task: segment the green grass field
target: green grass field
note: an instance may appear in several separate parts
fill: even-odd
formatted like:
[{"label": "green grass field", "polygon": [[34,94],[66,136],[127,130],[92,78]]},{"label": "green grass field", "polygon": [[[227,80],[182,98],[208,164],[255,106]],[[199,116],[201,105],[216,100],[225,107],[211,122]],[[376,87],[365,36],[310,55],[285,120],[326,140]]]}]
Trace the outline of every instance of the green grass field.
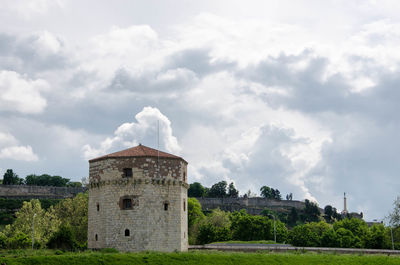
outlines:
[{"label": "green grass field", "polygon": [[158,253],[154,252],[134,253],[109,253],[88,251],[81,253],[63,253],[60,251],[43,251],[15,250],[17,251],[0,252],[0,264],[5,264],[9,265],[14,264],[157,264],[170,265],[181,264],[213,264],[217,265],[222,264],[287,264],[375,264],[400,264],[400,257],[394,256],[372,255],[346,255],[301,253],[271,253],[267,252],[251,253],[240,253],[208,251],[192,251],[185,253]]}]

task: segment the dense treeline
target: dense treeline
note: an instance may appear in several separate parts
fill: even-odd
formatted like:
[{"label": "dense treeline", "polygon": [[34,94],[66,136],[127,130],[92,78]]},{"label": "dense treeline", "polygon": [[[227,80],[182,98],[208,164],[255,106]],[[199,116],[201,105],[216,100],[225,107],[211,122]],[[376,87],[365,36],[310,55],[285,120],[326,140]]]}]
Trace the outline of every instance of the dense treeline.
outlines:
[{"label": "dense treeline", "polygon": [[[5,225],[13,223],[15,219],[15,213],[18,209],[22,208],[24,202],[28,202],[30,200],[26,199],[10,199],[0,198],[0,225]],[[47,209],[57,204],[61,199],[39,199],[41,206],[43,209]]]},{"label": "dense treeline", "polygon": [[[235,187],[234,183],[232,182],[228,185],[226,181],[221,181],[214,184],[210,188],[202,186],[202,184],[198,182],[193,182],[195,183],[190,184],[188,191],[188,197],[200,197],[219,198],[223,198],[227,197],[232,198],[239,198],[239,191]],[[279,190],[271,188],[267,186],[262,186],[260,189],[260,196],[271,199],[281,200],[282,198]],[[254,195],[250,190],[243,196],[250,197]],[[291,193],[286,196],[286,200],[292,200],[293,195]]]},{"label": "dense treeline", "polygon": [[62,200],[55,205],[51,205],[47,210],[43,208],[39,200],[33,199],[30,201],[24,201],[20,210],[16,212],[16,220],[11,224],[6,226],[0,233],[0,248],[6,248],[13,249],[30,247],[32,240],[32,224],[35,224],[34,236],[35,248],[60,248],[70,250],[81,249],[85,249],[87,245],[87,228],[88,220],[87,216],[88,208],[88,194],[79,193],[76,197]]},{"label": "dense treeline", "polygon": [[17,174],[14,173],[12,169],[8,169],[3,176],[2,185],[20,185],[41,186],[45,186],[68,187],[81,187],[83,183],[77,182],[71,182],[70,179],[59,176],[53,176],[46,174],[39,175],[31,174],[24,178],[20,178]]},{"label": "dense treeline", "polygon": [[[347,218],[330,224],[320,217],[319,219],[303,224],[296,225],[293,229],[289,230],[278,218],[276,221],[276,238],[278,243],[289,243],[295,246],[318,247],[368,248],[383,249],[391,248],[391,243],[390,228],[380,224],[375,224],[369,228],[364,220],[353,218],[349,219]],[[225,212],[218,209],[213,210],[210,214],[204,215],[201,210],[201,206],[195,198],[188,198],[189,214],[189,244],[205,244],[213,242],[218,242],[230,240],[248,241],[259,240],[274,240],[273,219],[270,215],[262,216],[255,216],[248,214],[243,209],[239,212]],[[393,230],[395,242],[400,242],[400,225]],[[400,249],[400,243],[395,244],[396,249]]]},{"label": "dense treeline", "polygon": [[[39,200],[35,199],[28,202],[23,202],[23,206],[16,214],[16,219],[14,223],[6,226],[0,233],[0,248],[29,248],[32,241],[32,225],[35,221],[35,231],[34,236],[35,248],[59,248],[71,250],[80,249],[85,249],[87,245],[87,234],[88,194],[79,193],[75,198],[62,200],[57,204],[46,209],[43,208]],[[352,218],[335,221],[331,224],[327,223],[320,215],[317,220],[297,225],[290,229],[276,217],[276,238],[278,243],[289,243],[295,246],[325,247],[374,248],[379,249],[391,247],[390,229],[382,224],[375,224],[369,228],[363,220]],[[259,240],[274,240],[274,220],[270,212],[265,211],[263,216],[254,216],[247,213],[243,210],[231,213],[216,209],[206,215],[202,212],[200,203],[194,198],[188,198],[188,212],[189,244],[202,244],[232,240],[248,241]],[[395,246],[396,249],[400,249],[400,225],[398,221],[399,205],[395,203],[395,209],[391,216]]]}]

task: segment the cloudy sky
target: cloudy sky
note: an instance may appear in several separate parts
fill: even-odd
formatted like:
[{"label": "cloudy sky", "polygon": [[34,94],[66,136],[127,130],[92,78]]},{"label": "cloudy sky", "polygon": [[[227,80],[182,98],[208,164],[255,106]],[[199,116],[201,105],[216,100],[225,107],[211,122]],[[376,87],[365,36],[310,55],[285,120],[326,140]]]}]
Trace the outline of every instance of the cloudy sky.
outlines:
[{"label": "cloudy sky", "polygon": [[157,148],[157,120],[160,125],[160,149],[185,157],[189,164],[189,182],[198,181],[208,186],[221,180],[233,181],[243,194],[250,189],[255,194],[263,184],[278,188],[284,196],[292,191],[295,200],[314,199],[323,207],[329,203],[342,211],[344,191],[348,194],[349,211],[363,212],[367,220],[383,218],[392,208],[392,203],[399,194],[400,151],[400,49],[400,1],[312,1],[198,1],[176,0],[154,1],[2,0],[0,4],[0,176],[10,167],[22,178],[31,173],[59,175],[76,181],[88,175],[88,159],[142,143]]}]

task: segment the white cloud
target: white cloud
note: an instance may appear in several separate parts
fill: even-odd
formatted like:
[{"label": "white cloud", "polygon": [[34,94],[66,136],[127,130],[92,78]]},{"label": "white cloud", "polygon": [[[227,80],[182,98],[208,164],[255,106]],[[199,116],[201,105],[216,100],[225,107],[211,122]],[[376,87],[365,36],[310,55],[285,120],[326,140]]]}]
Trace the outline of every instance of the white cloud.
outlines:
[{"label": "white cloud", "polygon": [[0,7],[12,12],[25,19],[29,19],[37,15],[42,15],[48,11],[52,6],[57,6],[62,7],[64,4],[64,0],[20,0],[16,1],[10,0],[4,0],[0,5]]},{"label": "white cloud", "polygon": [[18,145],[18,142],[16,138],[12,135],[8,133],[0,132],[0,159],[10,159],[24,161],[36,161],[39,159],[37,155],[33,152],[32,147],[28,145],[26,146],[22,146]]},{"label": "white cloud", "polygon": [[157,136],[158,124],[159,126],[159,131],[160,149],[178,155],[180,154],[181,148],[178,143],[177,138],[173,135],[170,120],[156,108],[148,107],[144,107],[142,111],[135,115],[136,122],[121,124],[114,133],[114,137],[108,137],[100,143],[100,147],[94,148],[87,144],[83,148],[83,154],[86,159],[92,159],[100,155],[104,155],[111,150],[120,151],[116,148],[125,148],[132,147],[140,143],[144,144],[149,143],[153,145],[157,144]]},{"label": "white cloud", "polygon": [[38,160],[38,156],[34,153],[31,146],[11,146],[13,147],[8,147],[1,149],[0,150],[0,159],[10,159],[26,161],[36,161]]},{"label": "white cloud", "polygon": [[42,96],[40,92],[48,90],[49,84],[45,80],[41,79],[31,80],[25,77],[16,72],[12,71],[0,71],[0,111],[15,111],[27,114],[36,114],[42,112],[45,108],[47,104],[46,99]]}]

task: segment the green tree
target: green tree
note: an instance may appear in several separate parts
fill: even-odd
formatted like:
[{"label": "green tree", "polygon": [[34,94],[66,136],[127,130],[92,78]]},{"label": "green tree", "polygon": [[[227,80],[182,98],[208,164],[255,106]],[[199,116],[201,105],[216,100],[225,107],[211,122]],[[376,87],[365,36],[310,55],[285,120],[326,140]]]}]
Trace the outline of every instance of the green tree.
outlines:
[{"label": "green tree", "polygon": [[189,185],[188,193],[188,197],[204,197],[206,194],[206,190],[199,182],[195,182]]},{"label": "green tree", "polygon": [[210,189],[208,193],[208,197],[215,198],[219,198],[226,197],[227,195],[226,191],[227,189],[227,182],[225,181],[221,181],[213,185],[212,186]]},{"label": "green tree", "polygon": [[390,220],[390,224],[393,226],[398,227],[400,226],[400,196],[398,196],[394,202],[393,204],[394,206],[393,212],[389,215]]},{"label": "green tree", "polygon": [[77,250],[78,244],[75,239],[74,231],[72,230],[70,226],[66,225],[61,225],[58,230],[58,231],[53,234],[47,243],[47,247],[53,249],[61,249],[71,251]]},{"label": "green tree", "polygon": [[295,246],[308,247],[316,247],[320,246],[320,238],[316,231],[311,228],[311,227],[304,224],[305,225],[300,225],[296,226],[290,231],[288,236],[289,242],[290,243]]},{"label": "green tree", "polygon": [[305,201],[305,206],[303,212],[302,218],[304,222],[317,222],[319,219],[320,212],[317,204],[313,202],[310,202],[307,198]]},{"label": "green tree", "polygon": [[57,216],[61,221],[63,226],[70,226],[76,237],[76,241],[80,244],[84,244],[87,240],[88,218],[88,192],[84,193],[80,193],[72,199],[70,198],[60,201],[55,207],[55,212]]},{"label": "green tree", "polygon": [[201,205],[196,198],[188,198],[188,222],[189,232],[192,226],[205,218],[205,216],[202,211],[201,209]]},{"label": "green tree", "polygon": [[339,247],[340,245],[340,243],[336,234],[335,230],[333,228],[327,229],[329,230],[324,231],[321,237],[321,246],[324,247]]},{"label": "green tree", "polygon": [[282,200],[280,192],[278,189],[274,189],[267,186],[263,186],[260,188],[261,196],[265,198],[271,199]]},{"label": "green tree", "polygon": [[350,248],[357,247],[358,244],[357,244],[360,240],[357,236],[353,236],[355,235],[349,230],[344,228],[340,228],[336,230],[336,232],[340,247],[345,248]]},{"label": "green tree", "polygon": [[326,207],[325,205],[324,212],[324,217],[326,221],[326,222],[331,223],[333,219],[333,207],[331,205],[327,205]]},{"label": "green tree", "polygon": [[273,199],[272,191],[270,187],[266,186],[262,186],[260,189],[261,194],[260,195],[265,198],[272,199]]},{"label": "green tree", "polygon": [[227,196],[233,198],[238,198],[239,194],[239,192],[235,187],[234,183],[232,182],[229,184]]},{"label": "green tree", "polygon": [[7,225],[3,231],[6,236],[10,238],[15,237],[20,233],[27,235],[31,235],[32,229],[33,219],[35,222],[35,227],[34,236],[35,242],[40,245],[44,245],[48,240],[52,234],[57,230],[61,222],[57,216],[53,207],[52,206],[46,211],[42,208],[40,203],[38,199],[33,199],[28,202],[24,201],[22,208],[16,212],[16,219],[12,225]]},{"label": "green tree", "polygon": [[368,228],[368,230],[367,234],[364,240],[365,242],[365,247],[367,248],[378,249],[382,249],[391,247],[391,240],[389,236],[390,230],[385,228],[383,224],[375,224]]},{"label": "green tree", "polygon": [[18,175],[14,173],[12,169],[7,169],[4,175],[3,176],[3,185],[19,185],[23,184],[23,179],[18,177]]},{"label": "green tree", "polygon": [[291,226],[295,225],[298,219],[298,213],[296,208],[294,207],[292,207],[288,216],[288,224]]},{"label": "green tree", "polygon": [[26,175],[25,181],[26,185],[37,186],[51,186],[64,187],[70,184],[69,179],[65,178],[63,178],[60,176],[53,176],[46,174],[38,175],[32,174],[27,176]]}]

